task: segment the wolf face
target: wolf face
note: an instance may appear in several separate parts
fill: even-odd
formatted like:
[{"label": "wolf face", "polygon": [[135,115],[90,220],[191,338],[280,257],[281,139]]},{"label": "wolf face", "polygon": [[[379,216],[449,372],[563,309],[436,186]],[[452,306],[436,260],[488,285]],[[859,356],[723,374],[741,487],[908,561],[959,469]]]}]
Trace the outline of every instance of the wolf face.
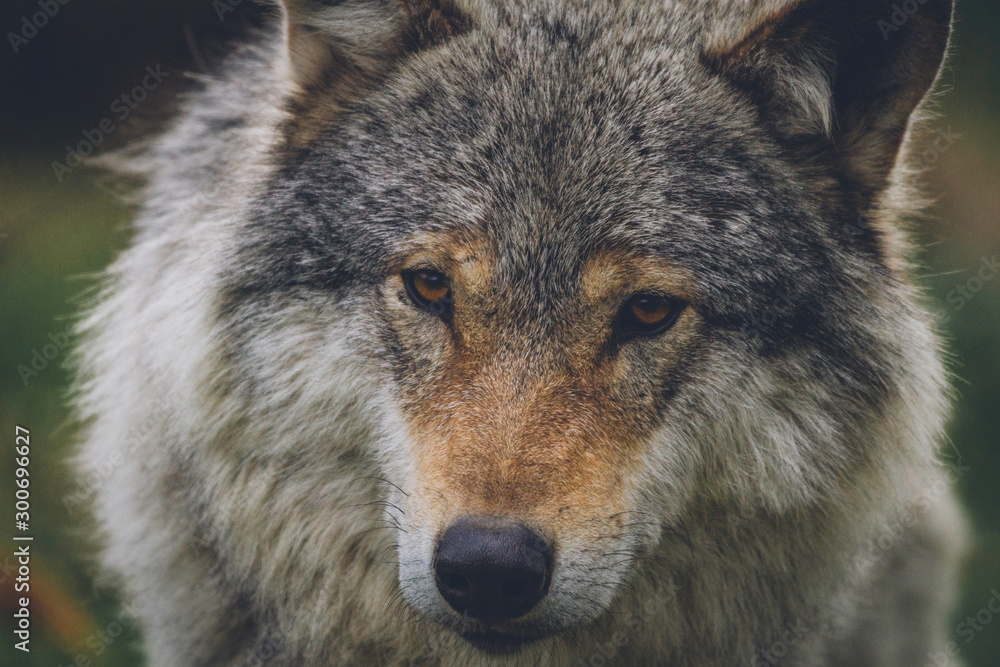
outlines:
[{"label": "wolf face", "polygon": [[[687,582],[675,629],[699,622],[693,609],[713,597],[712,579],[755,588],[762,625],[723,641],[725,623],[701,630],[721,663],[735,664],[794,611],[820,623],[797,584],[829,598],[856,572],[848,567],[888,508],[901,506],[933,461],[944,408],[936,343],[907,283],[897,219],[907,183],[901,155],[912,114],[936,77],[948,36],[951,1],[927,0],[902,32],[884,41],[877,25],[890,3],[816,0],[740,8],[723,3],[591,3],[311,2],[284,2],[285,41],[254,57],[270,62],[266,123],[228,105],[237,142],[270,136],[267,150],[250,159],[233,150],[240,191],[213,213],[220,239],[210,279],[193,300],[211,340],[196,376],[204,447],[172,456],[168,467],[198,492],[176,492],[203,520],[227,583],[286,624],[297,625],[289,596],[316,614],[295,637],[331,636],[330,611],[351,598],[350,572],[378,591],[398,590],[415,616],[445,626],[485,653],[506,653],[569,634],[626,606],[640,577]],[[742,575],[700,572],[702,549],[721,553],[741,542],[749,553]],[[149,240],[161,255],[204,256],[190,240],[183,249]],[[372,510],[344,521],[336,512],[354,500]],[[387,546],[399,556],[396,573],[372,555]],[[750,539],[733,531],[733,520],[762,528]],[[392,524],[372,537],[367,517]],[[335,656],[331,648],[311,648],[301,654]],[[216,173],[216,188],[236,177]],[[811,570],[788,575],[790,562]],[[259,517],[266,497],[271,521]],[[675,655],[661,644],[651,655]]]}]

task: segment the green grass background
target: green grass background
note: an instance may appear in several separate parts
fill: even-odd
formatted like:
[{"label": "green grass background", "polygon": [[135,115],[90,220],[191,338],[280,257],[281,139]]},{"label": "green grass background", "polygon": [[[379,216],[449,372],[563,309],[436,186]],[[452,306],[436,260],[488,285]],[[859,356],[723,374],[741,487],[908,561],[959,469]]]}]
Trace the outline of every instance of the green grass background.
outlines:
[{"label": "green grass background", "polygon": [[[14,598],[9,577],[13,548],[0,547],[1,665],[143,665],[138,637],[111,594],[97,589],[91,579],[85,522],[67,511],[62,499],[77,483],[64,463],[72,433],[63,400],[68,379],[63,352],[25,386],[17,370],[49,342],[48,335],[64,331],[78,297],[128,240],[128,213],[115,198],[97,186],[94,175],[78,171],[59,183],[49,164],[64,157],[64,147],[106,115],[108,105],[147,64],[161,61],[182,63],[189,53],[182,27],[194,25],[196,30],[217,20],[204,3],[127,3],[111,1],[65,5],[60,21],[16,57],[4,53],[0,109],[0,442],[7,454],[0,458],[0,540],[11,545],[14,424],[32,429],[32,580],[38,587],[30,656],[14,651],[11,614]],[[1000,583],[1000,281],[999,276],[958,311],[946,297],[975,273],[983,259],[1000,253],[1000,53],[1000,11],[995,0],[960,0],[954,54],[945,76],[938,126],[960,136],[929,170],[928,180],[939,201],[919,233],[926,268],[920,275],[934,308],[946,316],[959,398],[950,433],[962,465],[970,467],[957,484],[975,528],[975,543],[962,571],[962,597],[953,625],[983,609]],[[959,639],[963,658],[970,667],[1000,667],[1000,621],[998,617],[967,643]],[[14,25],[34,4],[19,2],[0,18],[0,31]]]}]

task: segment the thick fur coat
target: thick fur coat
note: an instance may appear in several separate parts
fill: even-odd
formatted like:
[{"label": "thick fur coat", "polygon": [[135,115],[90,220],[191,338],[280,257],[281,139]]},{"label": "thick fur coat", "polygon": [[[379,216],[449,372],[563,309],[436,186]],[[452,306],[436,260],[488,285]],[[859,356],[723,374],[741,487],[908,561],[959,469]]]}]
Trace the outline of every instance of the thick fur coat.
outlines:
[{"label": "thick fur coat", "polygon": [[[121,166],[147,179],[133,240],[82,322],[77,403],[86,431],[79,464],[92,480],[105,564],[137,611],[152,665],[446,665],[491,664],[730,666],[921,665],[942,646],[963,525],[939,457],[949,403],[938,338],[910,278],[905,226],[920,208],[908,157],[922,103],[936,79],[950,34],[951,0],[921,0],[900,30],[884,34],[894,6],[883,0],[626,0],[288,0],[224,60],[216,76],[191,93],[169,129]],[[544,599],[521,617],[495,623],[458,614],[442,596],[434,568],[443,531],[467,516],[503,517],[527,525],[553,555]],[[637,294],[671,310],[663,331],[625,326]],[[428,308],[410,283],[427,272],[447,278],[447,294]]]}]

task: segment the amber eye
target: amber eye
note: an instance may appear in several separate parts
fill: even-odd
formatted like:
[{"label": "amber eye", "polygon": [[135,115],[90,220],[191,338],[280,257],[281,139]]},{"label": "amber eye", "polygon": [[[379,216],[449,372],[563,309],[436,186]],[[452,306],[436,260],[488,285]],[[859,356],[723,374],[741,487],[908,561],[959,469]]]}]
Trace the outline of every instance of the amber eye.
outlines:
[{"label": "amber eye", "polygon": [[447,277],[436,271],[428,269],[403,272],[403,278],[408,293],[411,299],[417,306],[440,316],[445,316],[450,313],[452,302],[450,285]]},{"label": "amber eye", "polygon": [[683,308],[683,304],[677,300],[654,294],[637,294],[627,301],[623,309],[621,317],[621,328],[624,333],[646,335],[656,335],[664,332],[673,326]]}]

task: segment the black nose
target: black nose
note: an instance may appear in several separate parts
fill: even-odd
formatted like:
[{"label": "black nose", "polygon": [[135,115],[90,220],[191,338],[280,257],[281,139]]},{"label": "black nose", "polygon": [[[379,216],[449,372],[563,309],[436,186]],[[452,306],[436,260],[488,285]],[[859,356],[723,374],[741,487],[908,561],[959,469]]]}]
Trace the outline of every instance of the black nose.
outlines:
[{"label": "black nose", "polygon": [[552,566],[552,550],[545,540],[521,524],[485,517],[471,517],[457,521],[446,530],[438,545],[434,565],[438,590],[451,607],[458,612],[483,621],[505,621],[523,616],[539,603],[547,593]]}]

